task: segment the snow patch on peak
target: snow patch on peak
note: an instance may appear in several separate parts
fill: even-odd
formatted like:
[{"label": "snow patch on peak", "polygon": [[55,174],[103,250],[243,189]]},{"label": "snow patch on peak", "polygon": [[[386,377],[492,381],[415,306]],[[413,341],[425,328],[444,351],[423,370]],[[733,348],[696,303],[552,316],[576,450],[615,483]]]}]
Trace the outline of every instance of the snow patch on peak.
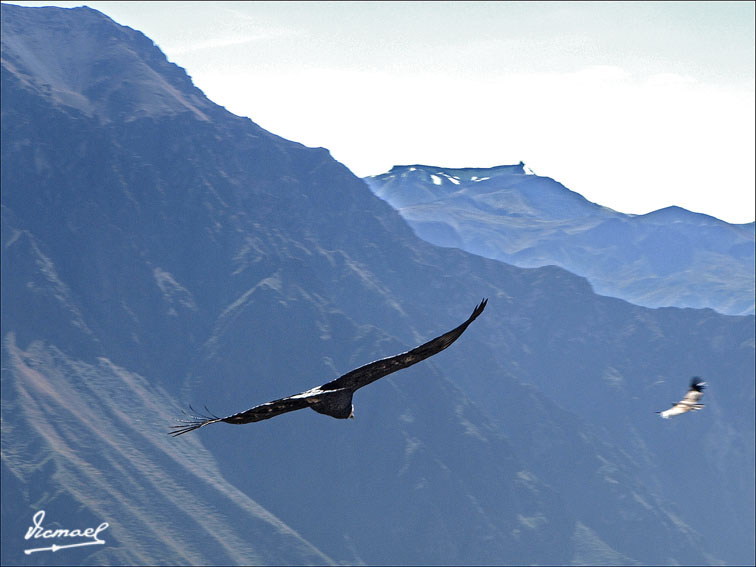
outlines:
[{"label": "snow patch on peak", "polygon": [[441,174],[445,177],[451,182],[456,185],[460,185],[459,177],[450,175],[444,172],[438,172]]}]

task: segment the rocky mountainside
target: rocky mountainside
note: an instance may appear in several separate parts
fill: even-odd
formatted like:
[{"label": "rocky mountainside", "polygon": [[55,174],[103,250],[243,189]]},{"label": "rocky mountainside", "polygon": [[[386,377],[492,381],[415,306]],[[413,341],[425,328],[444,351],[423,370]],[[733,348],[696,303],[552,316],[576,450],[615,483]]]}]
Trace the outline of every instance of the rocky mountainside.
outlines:
[{"label": "rocky mountainside", "polygon": [[387,173],[364,178],[375,193],[398,210],[420,237],[436,245],[454,247],[523,267],[536,267],[553,264],[587,278],[597,293],[620,298],[645,306],[710,307],[726,314],[754,314],[754,262],[756,246],[754,224],[735,225],[677,207],[671,207],[643,215],[623,214],[591,202],[550,178],[527,174],[523,163],[509,166],[455,169],[423,165],[397,166]]},{"label": "rocky mountainside", "polygon": [[[754,317],[726,317],[710,310],[648,309],[594,294],[585,280],[556,267],[525,269],[423,242],[395,211],[326,151],[284,140],[210,102],[142,35],[90,9],[26,8],[2,3],[2,563],[35,565],[222,564],[704,564],[753,562]],[[320,384],[366,362],[405,350],[458,325],[484,296],[490,298],[486,311],[451,348],[427,361],[375,383],[355,395],[356,420],[340,421],[305,410],[243,427],[219,424],[173,439],[166,432],[189,403],[224,415]],[[102,546],[24,554],[27,530],[39,509],[54,529],[108,525]],[[693,373],[707,377],[706,410],[665,422],[652,413],[678,398]]]}]

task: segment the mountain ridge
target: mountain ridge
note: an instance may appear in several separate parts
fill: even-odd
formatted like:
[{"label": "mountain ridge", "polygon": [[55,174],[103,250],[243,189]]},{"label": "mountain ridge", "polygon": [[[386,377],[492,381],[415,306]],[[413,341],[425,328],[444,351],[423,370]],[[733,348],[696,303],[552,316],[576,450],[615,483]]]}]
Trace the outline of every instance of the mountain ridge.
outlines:
[{"label": "mountain ridge", "polygon": [[[183,69],[168,61],[159,50],[144,49],[155,45],[143,33],[124,26],[102,26],[107,16],[83,5],[63,14],[47,7],[34,19],[43,23],[35,28],[22,12],[16,14],[5,26],[9,39],[3,44],[6,68],[23,82],[33,82],[43,77],[43,84],[36,85],[45,95],[50,103],[69,107],[104,121],[110,120],[114,107],[128,119],[190,110],[200,120],[208,120],[207,111],[213,106],[193,84]],[[111,88],[103,78],[119,69],[129,69],[128,76]],[[75,36],[68,32],[74,20],[81,23]],[[150,58],[136,56],[139,51],[155,54]],[[95,51],[89,48],[97,41],[99,49]],[[42,37],[34,31],[47,31]],[[125,101],[129,109],[124,113]],[[66,53],[70,54],[69,58],[61,57]]]},{"label": "mountain ridge", "polygon": [[711,307],[725,314],[752,314],[754,310],[754,223],[734,225],[707,215],[672,206],[641,215],[624,214],[590,201],[551,178],[525,174],[524,162],[517,165],[489,168],[446,168],[431,166],[396,166],[387,173],[364,178],[374,193],[396,208],[421,238],[440,246],[455,247],[522,267],[536,267],[553,264],[587,277],[598,293],[620,298],[649,307]]}]

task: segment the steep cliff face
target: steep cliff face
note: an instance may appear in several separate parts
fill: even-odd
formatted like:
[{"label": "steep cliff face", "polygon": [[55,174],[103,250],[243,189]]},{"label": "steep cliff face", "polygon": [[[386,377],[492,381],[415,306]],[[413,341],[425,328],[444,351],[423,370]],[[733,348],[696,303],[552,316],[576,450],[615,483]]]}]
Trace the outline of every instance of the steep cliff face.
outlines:
[{"label": "steep cliff face", "polygon": [[[91,10],[30,9],[2,4],[2,320],[3,476],[2,563],[39,564],[229,563],[316,564],[335,562],[390,564],[661,563],[744,562],[753,552],[753,317],[723,317],[709,310],[650,310],[595,295],[586,281],[555,267],[525,270],[456,250],[437,248],[418,239],[399,215],[325,151],[285,140],[209,102],[145,37]],[[188,403],[224,414],[315,386],[368,361],[404,350],[458,325],[482,297],[490,298],[487,310],[450,350],[357,392],[355,421],[342,422],[304,410],[248,426],[218,424],[173,440],[166,432]],[[111,523],[103,547],[26,555],[23,534],[40,508],[59,528]],[[652,414],[678,395],[691,372],[708,376],[707,411],[667,424]]]}]

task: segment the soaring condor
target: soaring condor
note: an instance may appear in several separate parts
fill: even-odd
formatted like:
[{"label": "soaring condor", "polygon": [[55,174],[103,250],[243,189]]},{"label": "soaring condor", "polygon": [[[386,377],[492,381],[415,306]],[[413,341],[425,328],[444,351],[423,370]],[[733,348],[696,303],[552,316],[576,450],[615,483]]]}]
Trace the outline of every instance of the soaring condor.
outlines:
[{"label": "soaring condor", "polygon": [[664,411],[658,412],[662,418],[667,419],[672,416],[683,414],[689,411],[702,409],[705,405],[697,403],[703,395],[703,391],[707,384],[698,377],[692,377],[690,388],[681,401],[672,404],[672,407]]},{"label": "soaring condor", "polygon": [[356,390],[390,374],[408,367],[434,355],[450,346],[483,311],[487,303],[485,298],[474,310],[467,320],[452,330],[407,352],[375,361],[353,370],[332,381],[307,391],[259,405],[245,411],[223,418],[212,415],[208,416],[194,416],[189,420],[178,420],[182,423],[173,427],[172,435],[177,436],[216,422],[224,422],[234,424],[244,424],[268,419],[289,412],[309,407],[315,411],[339,419],[353,418],[354,412],[352,397]]}]

